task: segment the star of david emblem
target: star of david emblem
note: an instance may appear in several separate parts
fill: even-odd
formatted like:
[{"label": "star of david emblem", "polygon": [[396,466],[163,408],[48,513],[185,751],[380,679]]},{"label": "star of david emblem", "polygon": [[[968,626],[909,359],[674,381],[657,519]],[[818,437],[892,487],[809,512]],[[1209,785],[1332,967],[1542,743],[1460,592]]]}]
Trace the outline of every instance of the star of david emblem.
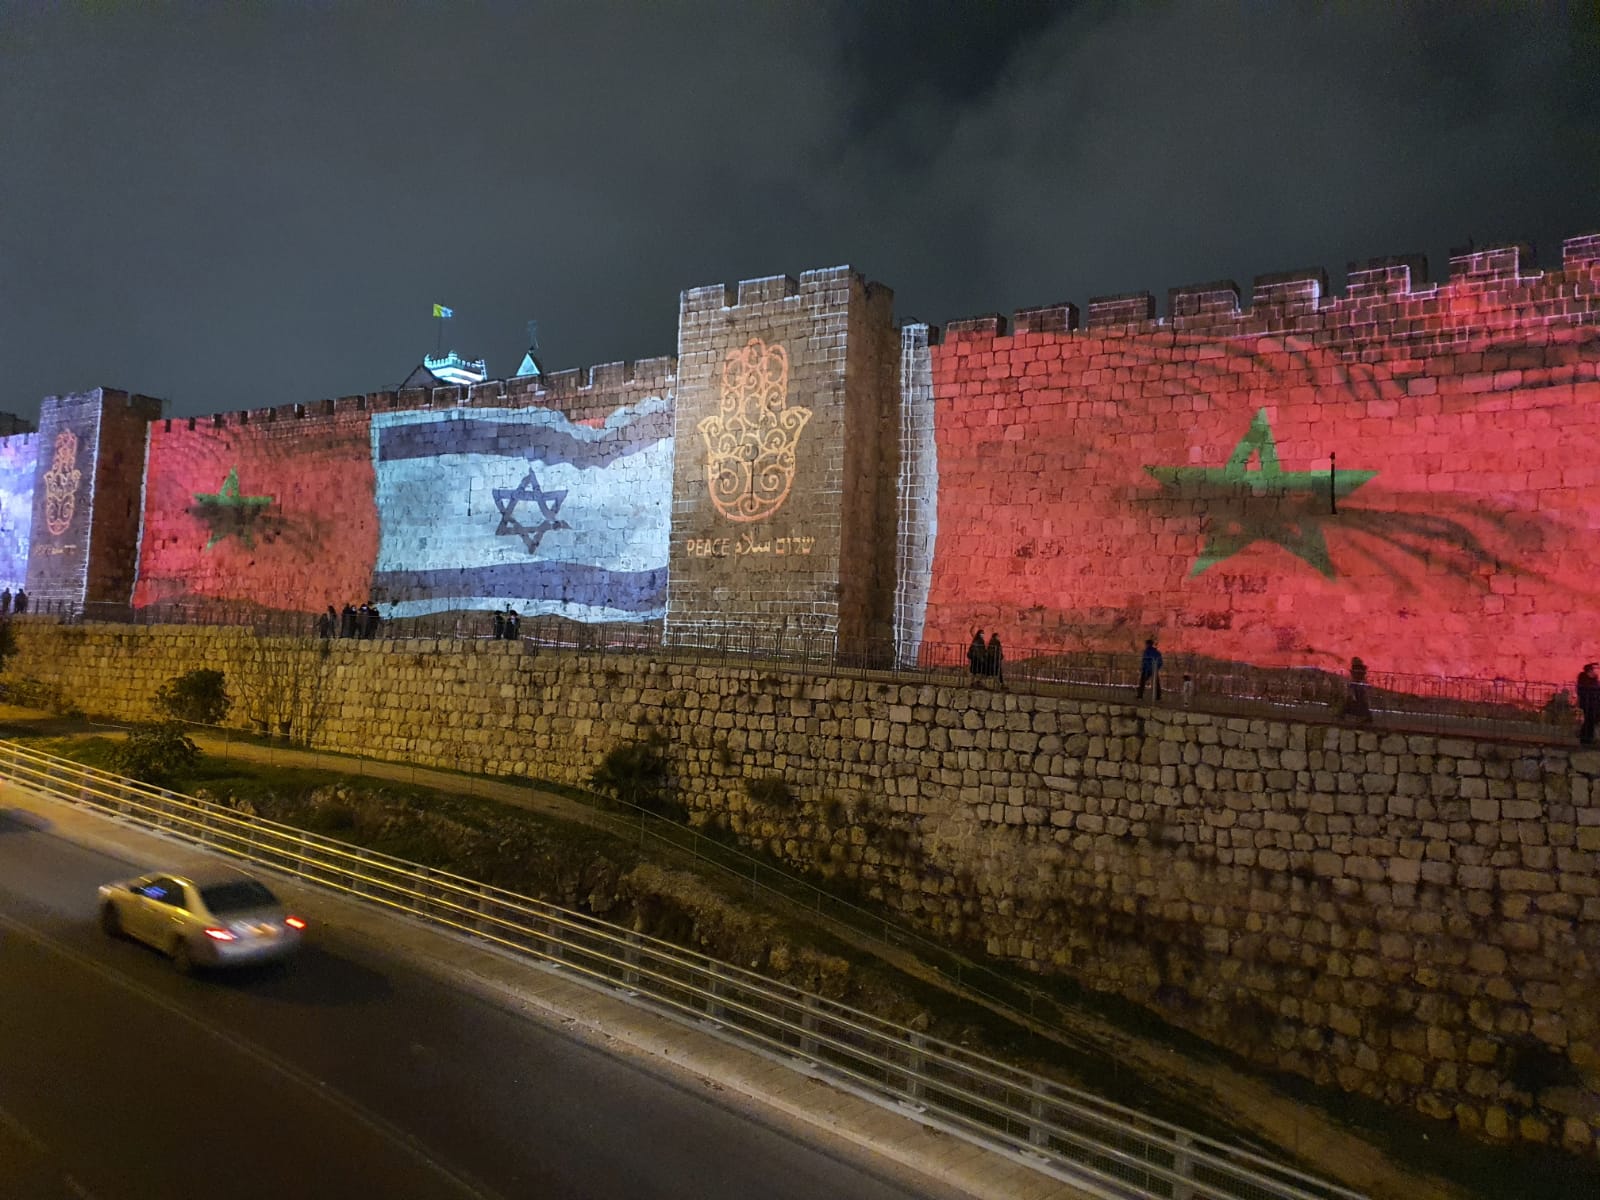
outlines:
[{"label": "star of david emblem", "polygon": [[1321,526],[1334,502],[1354,491],[1378,473],[1370,470],[1283,471],[1266,410],[1260,409],[1223,467],[1145,467],[1167,492],[1203,502],[1210,526],[1203,551],[1190,571],[1191,578],[1258,541],[1274,542],[1331,579],[1336,575]]},{"label": "star of david emblem", "polygon": [[209,537],[204,548],[208,550],[225,537],[236,536],[245,547],[253,549],[255,528],[258,519],[275,498],[270,495],[241,495],[237,466],[231,468],[217,493],[194,493],[195,507],[189,510],[207,526]]},{"label": "star of david emblem", "polygon": [[[535,554],[543,537],[547,532],[571,528],[566,522],[557,519],[557,515],[568,494],[568,490],[546,491],[541,488],[534,472],[530,470],[516,488],[493,488],[492,494],[501,518],[495,532],[496,536],[511,534],[521,536],[528,554]],[[533,502],[541,516],[537,523],[529,524],[516,517],[517,507],[524,501]]]}]

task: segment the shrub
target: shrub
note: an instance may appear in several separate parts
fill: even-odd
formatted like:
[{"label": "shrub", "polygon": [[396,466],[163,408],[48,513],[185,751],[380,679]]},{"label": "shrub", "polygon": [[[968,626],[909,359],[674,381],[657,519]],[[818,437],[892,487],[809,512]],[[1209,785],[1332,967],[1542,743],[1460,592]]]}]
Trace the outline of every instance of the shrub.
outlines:
[{"label": "shrub", "polygon": [[745,779],[744,785],[745,792],[752,801],[759,804],[783,808],[791,807],[794,802],[794,794],[786,780],[780,775],[769,775],[754,779]]},{"label": "shrub", "polygon": [[220,724],[232,706],[223,672],[211,669],[196,669],[174,677],[161,686],[155,698],[157,707],[173,720],[202,724]]},{"label": "shrub", "polygon": [[656,735],[644,741],[621,745],[609,751],[589,776],[589,784],[595,790],[620,802],[658,812],[670,811],[673,807],[668,795],[668,764],[664,754],[664,739]]},{"label": "shrub", "polygon": [[173,721],[138,726],[114,749],[109,757],[111,770],[160,788],[191,772],[201,756],[198,747],[186,734],[182,724]]},{"label": "shrub", "polygon": [[61,715],[72,715],[76,707],[57,686],[29,676],[10,681],[5,688],[6,701],[22,707],[52,712]]},{"label": "shrub", "polygon": [[1561,726],[1573,724],[1577,719],[1577,711],[1569,693],[1565,689],[1554,693],[1542,710],[1545,722],[1552,725]]},{"label": "shrub", "polygon": [[824,796],[819,806],[819,815],[824,825],[835,826],[845,822],[849,819],[849,812],[844,802],[837,796],[830,793]]}]

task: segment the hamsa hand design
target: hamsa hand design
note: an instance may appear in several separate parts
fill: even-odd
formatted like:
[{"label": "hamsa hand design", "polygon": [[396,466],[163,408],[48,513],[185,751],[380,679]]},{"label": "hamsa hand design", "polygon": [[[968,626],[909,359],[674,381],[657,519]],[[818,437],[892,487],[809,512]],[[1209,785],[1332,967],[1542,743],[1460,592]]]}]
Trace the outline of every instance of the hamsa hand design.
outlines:
[{"label": "hamsa hand design", "polygon": [[69,529],[75,510],[75,498],[81,479],[81,472],[76,465],[78,438],[70,431],[62,431],[56,436],[51,468],[45,473],[45,519],[48,531],[58,537]]},{"label": "hamsa hand design", "polygon": [[748,523],[768,518],[783,505],[793,484],[799,435],[813,414],[811,409],[787,403],[789,361],[785,347],[753,337],[742,349],[728,352],[723,367],[718,414],[704,419],[697,426],[705,441],[708,491],[716,510],[729,520]]}]

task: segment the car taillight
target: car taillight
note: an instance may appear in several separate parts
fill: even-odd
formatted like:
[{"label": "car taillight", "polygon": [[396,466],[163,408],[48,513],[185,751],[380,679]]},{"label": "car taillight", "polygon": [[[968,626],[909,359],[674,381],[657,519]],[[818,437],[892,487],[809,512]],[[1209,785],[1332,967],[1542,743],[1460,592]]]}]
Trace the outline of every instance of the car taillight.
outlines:
[{"label": "car taillight", "polygon": [[293,915],[289,915],[284,918],[284,925],[297,931],[306,929],[306,922],[302,919]]},{"label": "car taillight", "polygon": [[217,927],[209,927],[204,930],[205,935],[220,942],[227,942],[235,940],[235,935],[230,931],[226,929]]}]

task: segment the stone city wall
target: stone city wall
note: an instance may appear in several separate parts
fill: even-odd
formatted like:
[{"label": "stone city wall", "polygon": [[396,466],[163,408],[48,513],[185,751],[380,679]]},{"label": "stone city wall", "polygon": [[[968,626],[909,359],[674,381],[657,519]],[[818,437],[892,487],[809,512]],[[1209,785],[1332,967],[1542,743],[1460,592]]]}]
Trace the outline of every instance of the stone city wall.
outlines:
[{"label": "stone city wall", "polygon": [[1037,697],[951,686],[691,666],[648,657],[593,656],[502,642],[266,642],[239,630],[60,626],[24,618],[8,678],[45,680],[85,709],[126,718],[148,717],[157,687],[199,665],[227,671],[240,724],[282,723],[322,747],[432,765],[581,783],[610,748],[663,733],[680,797],[695,822],[721,826],[789,864],[847,882],[932,934],[1045,975],[1062,975],[1137,1003],[1258,1063],[1458,1124],[1491,1139],[1542,1141],[1593,1154],[1600,1105],[1600,754]]},{"label": "stone city wall", "polygon": [[948,646],[966,643],[975,626],[1001,630],[1011,654],[1133,650],[1154,634],[1165,648],[1240,662],[1343,670],[1355,655],[1390,672],[1548,680],[1575,675],[1573,632],[1591,624],[1600,602],[1593,530],[1600,525],[1600,470],[1589,449],[1600,436],[1600,236],[1569,239],[1557,269],[1533,272],[1516,246],[1456,256],[1447,283],[1426,284],[1415,261],[1385,260],[1351,267],[1345,295],[1330,295],[1321,271],[1258,277],[1248,309],[1231,282],[1172,290],[1169,316],[1157,320],[1149,294],[1090,301],[1085,329],[1071,304],[995,317],[955,322],[905,351],[908,379],[918,368],[930,378],[937,451],[937,540],[922,637]]}]

